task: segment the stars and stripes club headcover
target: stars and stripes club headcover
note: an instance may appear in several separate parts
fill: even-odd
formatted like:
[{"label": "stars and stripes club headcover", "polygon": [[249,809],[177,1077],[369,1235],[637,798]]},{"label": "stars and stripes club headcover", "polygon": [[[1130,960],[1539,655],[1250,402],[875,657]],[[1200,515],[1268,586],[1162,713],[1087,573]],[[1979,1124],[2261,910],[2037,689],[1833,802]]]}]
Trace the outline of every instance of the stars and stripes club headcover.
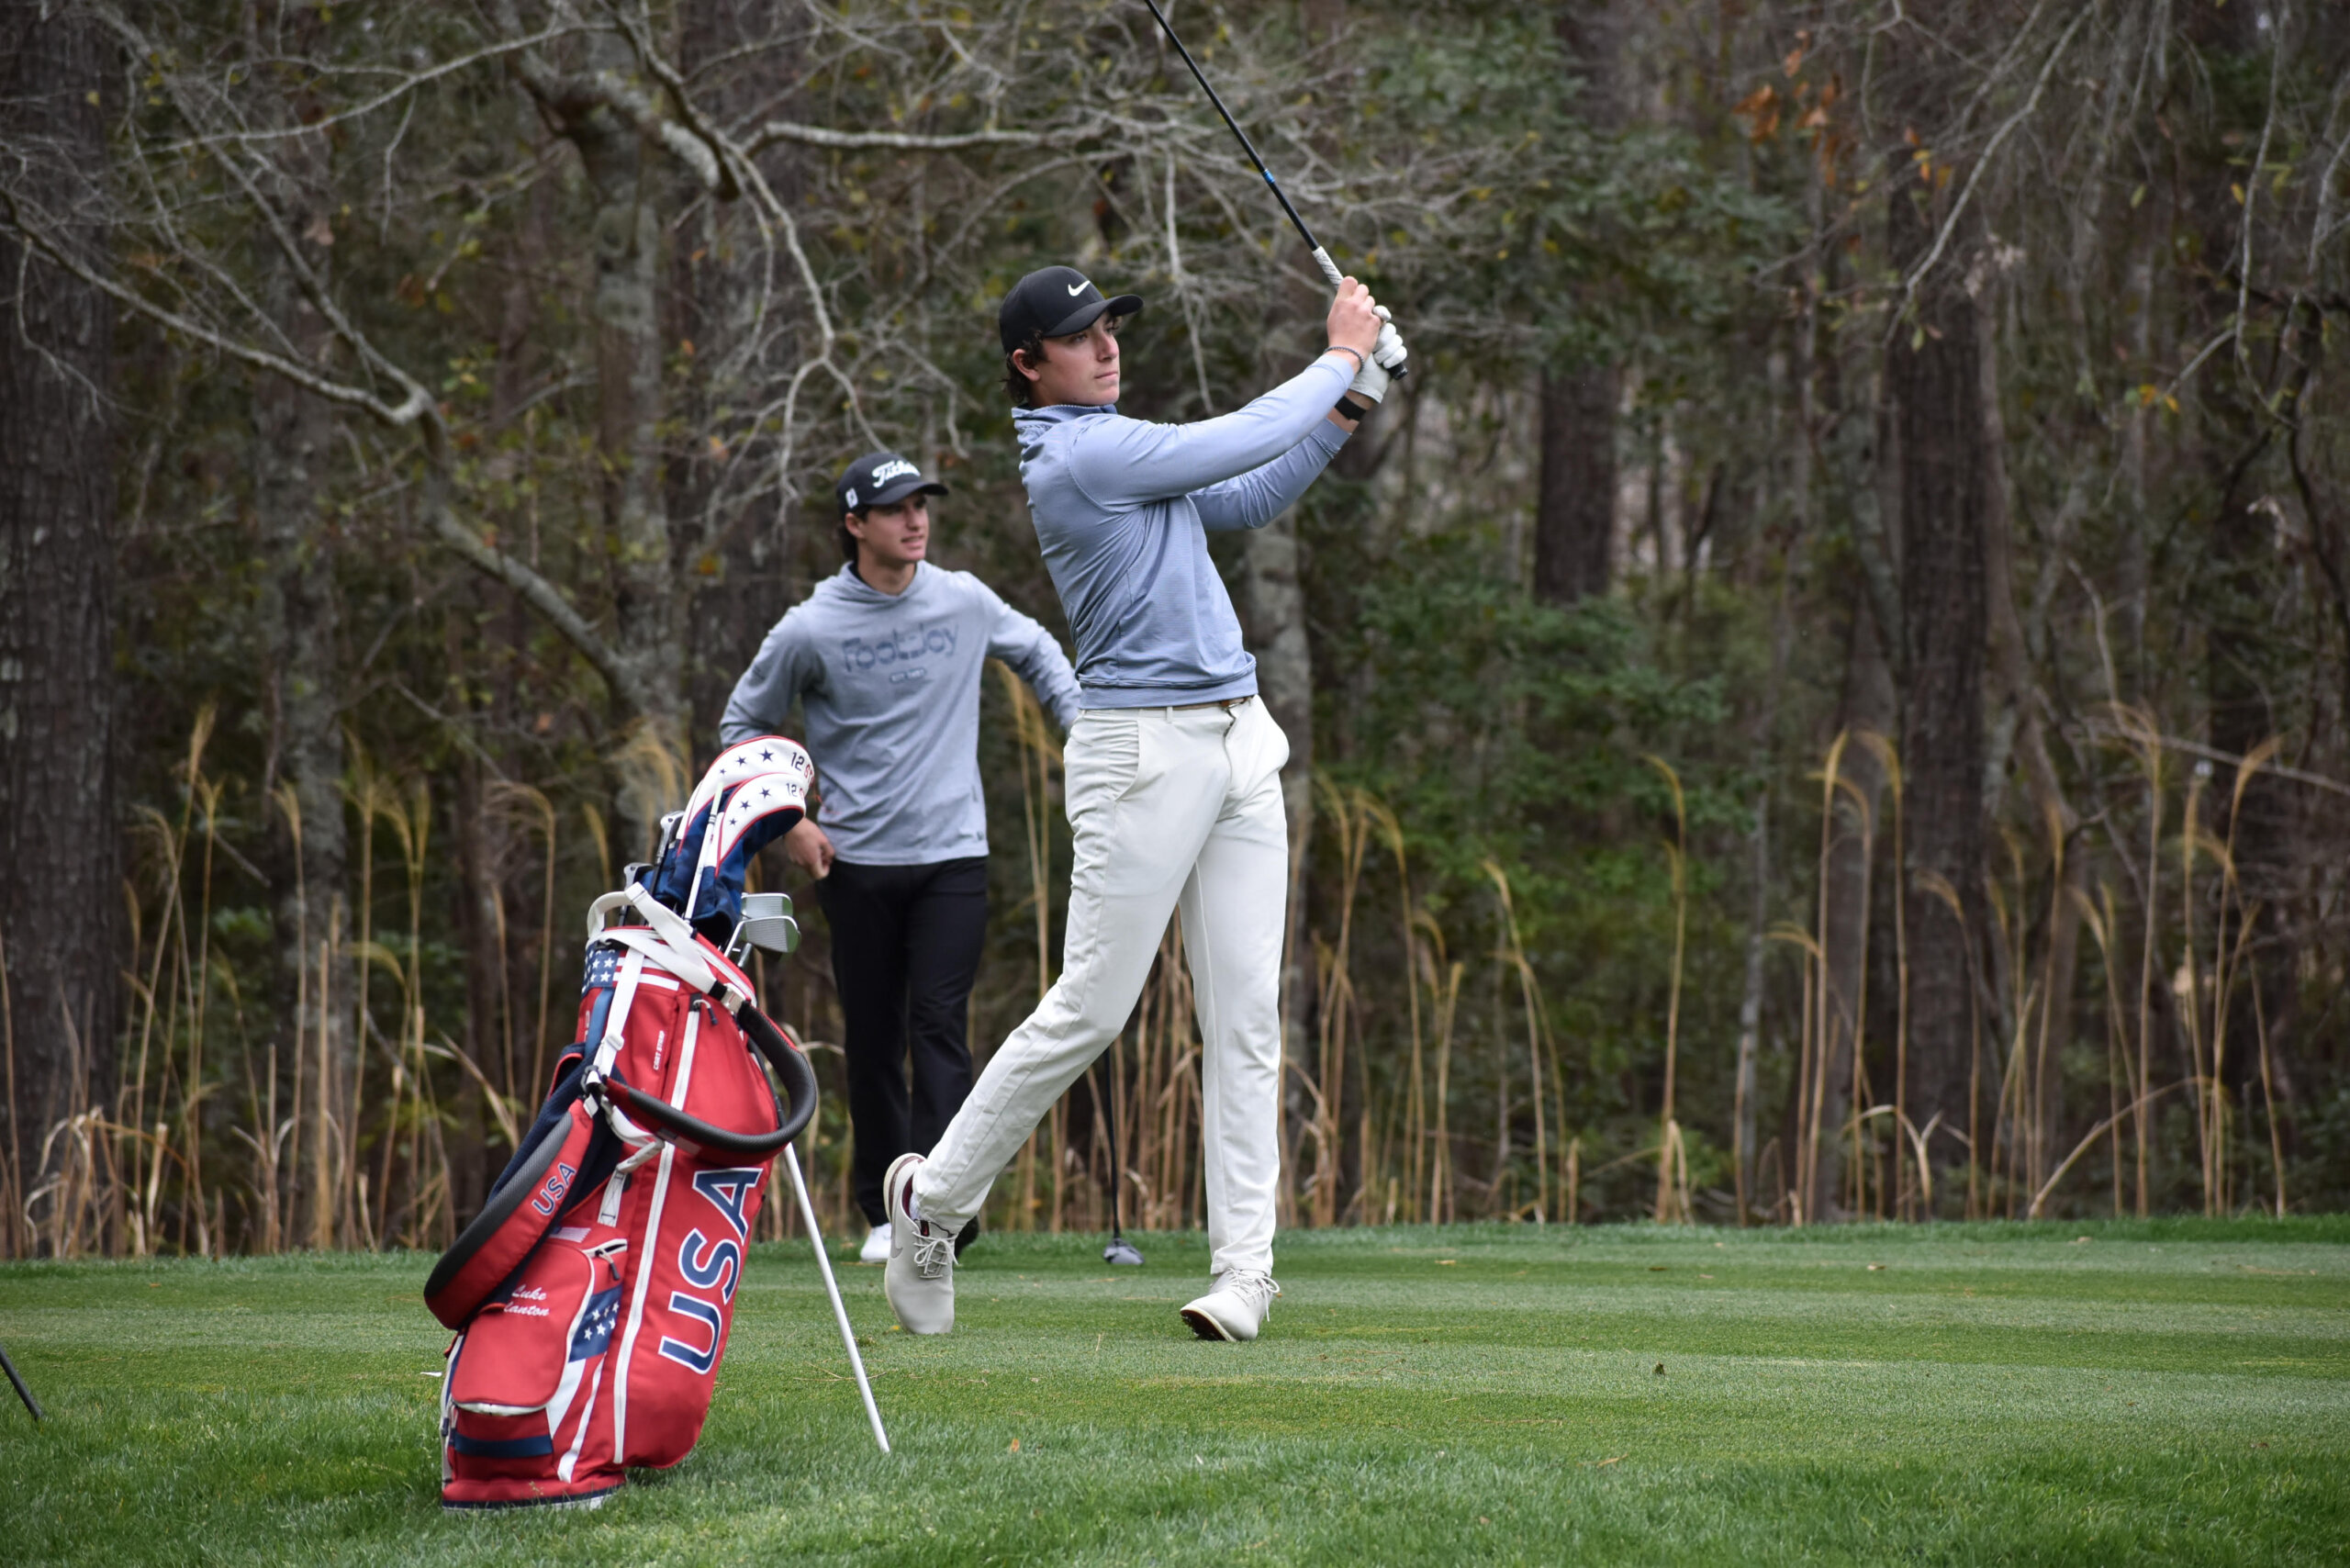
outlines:
[{"label": "stars and stripes club headcover", "polygon": [[760,736],[731,747],[714,761],[694,791],[675,834],[665,844],[662,857],[643,880],[646,890],[714,942],[723,944],[740,917],[743,890],[751,857],[803,819],[815,769],[805,749],[781,736]]}]

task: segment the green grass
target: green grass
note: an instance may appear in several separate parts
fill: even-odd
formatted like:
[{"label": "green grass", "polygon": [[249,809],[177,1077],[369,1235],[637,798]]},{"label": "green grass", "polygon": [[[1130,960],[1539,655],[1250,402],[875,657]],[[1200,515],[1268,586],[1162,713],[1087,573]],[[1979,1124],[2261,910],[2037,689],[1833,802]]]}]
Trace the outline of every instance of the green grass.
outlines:
[{"label": "green grass", "polygon": [[429,1260],[411,1257],[0,1268],[0,1336],[50,1409],[40,1428],[0,1407],[0,1560],[11,1562],[2273,1562],[2350,1561],[2350,1220],[1781,1232],[1470,1227],[1288,1234],[1281,1240],[1282,1296],[1265,1339],[1239,1348],[1192,1341],[1174,1316],[1205,1268],[1197,1237],[1147,1237],[1147,1269],[1113,1271],[1098,1262],[1099,1239],[990,1237],[961,1271],[957,1332],[932,1341],[890,1331],[877,1269],[843,1270],[897,1453],[874,1451],[805,1248],[762,1248],[750,1267],[709,1427],[687,1464],[633,1485],[600,1512],[445,1517],[438,1510],[434,1372],[444,1342],[416,1295]]}]

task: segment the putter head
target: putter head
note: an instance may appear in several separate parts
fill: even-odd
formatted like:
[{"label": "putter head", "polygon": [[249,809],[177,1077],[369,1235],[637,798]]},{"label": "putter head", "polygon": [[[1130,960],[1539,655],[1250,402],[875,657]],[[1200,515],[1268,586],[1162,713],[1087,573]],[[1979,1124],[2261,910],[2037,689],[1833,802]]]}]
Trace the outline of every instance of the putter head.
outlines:
[{"label": "putter head", "polygon": [[1140,1267],[1145,1263],[1144,1255],[1130,1242],[1120,1236],[1113,1238],[1105,1248],[1102,1257],[1106,1264]]}]

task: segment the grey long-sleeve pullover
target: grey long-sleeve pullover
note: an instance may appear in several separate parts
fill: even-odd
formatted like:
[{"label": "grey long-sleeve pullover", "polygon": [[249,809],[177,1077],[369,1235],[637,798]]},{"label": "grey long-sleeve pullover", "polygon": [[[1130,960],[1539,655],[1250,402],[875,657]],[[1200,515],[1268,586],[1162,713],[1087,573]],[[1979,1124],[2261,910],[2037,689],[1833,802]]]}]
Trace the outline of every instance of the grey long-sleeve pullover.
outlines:
[{"label": "grey long-sleeve pullover", "polygon": [[807,743],[820,776],[822,823],[841,858],[855,864],[914,866],[986,854],[989,842],[977,754],[979,680],[986,657],[1000,657],[1025,680],[1064,730],[1079,711],[1077,681],[1057,641],[1034,620],[1010,607],[975,576],[924,565],[902,595],[883,595],[845,566],[776,623],[733,691],[720,726],[722,745],[782,730],[795,699],[804,706]]},{"label": "grey long-sleeve pullover", "polygon": [[1185,704],[1254,695],[1257,677],[1227,592],[1206,550],[1205,532],[1260,528],[1294,502],[1343,444],[1347,434],[1325,418],[1352,380],[1352,365],[1326,353],[1300,375],[1231,414],[1186,425],[1158,424],[1120,417],[1113,406],[1059,405],[1014,412],[1024,476],[1042,551],[1071,624],[1084,707],[1125,708]]}]

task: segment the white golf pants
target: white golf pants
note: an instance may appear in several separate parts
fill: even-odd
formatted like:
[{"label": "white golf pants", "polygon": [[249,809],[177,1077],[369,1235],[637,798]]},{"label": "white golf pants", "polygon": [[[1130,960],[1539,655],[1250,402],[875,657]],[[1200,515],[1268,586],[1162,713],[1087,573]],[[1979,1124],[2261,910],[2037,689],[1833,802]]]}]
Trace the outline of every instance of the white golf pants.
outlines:
[{"label": "white golf pants", "polygon": [[1280,780],[1289,745],[1259,698],[1227,708],[1085,710],[1069,733],[1066,748],[1066,800],[1075,848],[1061,975],[1034,1013],[994,1054],[913,1182],[914,1204],[927,1219],[953,1227],[979,1212],[994,1181],[1056,1102],[1119,1035],[1134,1011],[1171,913],[1179,908],[1203,1046],[1203,1166],[1212,1272],[1270,1269],[1280,1155],[1281,1047],[1278,992],[1288,874],[1285,812]]}]

